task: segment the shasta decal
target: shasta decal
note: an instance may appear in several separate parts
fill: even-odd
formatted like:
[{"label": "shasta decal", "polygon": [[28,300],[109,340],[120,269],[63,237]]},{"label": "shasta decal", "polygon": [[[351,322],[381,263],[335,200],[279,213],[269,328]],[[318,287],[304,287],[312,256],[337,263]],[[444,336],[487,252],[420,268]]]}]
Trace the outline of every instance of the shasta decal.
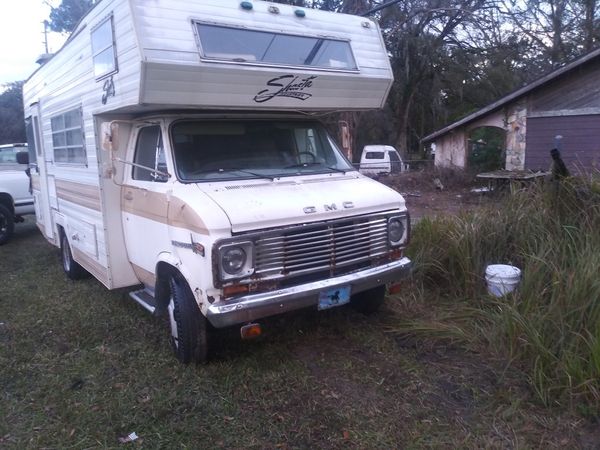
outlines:
[{"label": "shasta decal", "polygon": [[291,75],[284,75],[272,79],[267,82],[268,88],[257,93],[254,98],[254,101],[258,103],[262,103],[270,100],[276,97],[286,97],[295,98],[303,101],[309,99],[313,95],[306,91],[313,86],[313,82],[318,76],[311,76],[301,79],[297,76]]}]

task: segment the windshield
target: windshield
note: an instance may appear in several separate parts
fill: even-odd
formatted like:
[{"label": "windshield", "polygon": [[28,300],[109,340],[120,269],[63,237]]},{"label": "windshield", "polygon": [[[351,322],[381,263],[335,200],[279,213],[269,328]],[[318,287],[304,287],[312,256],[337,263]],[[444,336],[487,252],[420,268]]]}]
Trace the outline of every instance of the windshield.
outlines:
[{"label": "windshield", "polygon": [[180,180],[188,182],[257,178],[271,178],[304,174],[343,172],[354,170],[352,166],[342,155],[323,127],[318,122],[290,121],[214,121],[187,120],[174,123],[171,132],[177,174]]}]

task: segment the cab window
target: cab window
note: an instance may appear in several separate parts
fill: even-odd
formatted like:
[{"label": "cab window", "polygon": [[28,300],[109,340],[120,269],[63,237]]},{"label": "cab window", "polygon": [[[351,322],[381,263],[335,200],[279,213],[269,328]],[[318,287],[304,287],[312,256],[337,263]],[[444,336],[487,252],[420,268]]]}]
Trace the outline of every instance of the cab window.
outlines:
[{"label": "cab window", "polygon": [[168,178],[166,160],[161,131],[159,126],[149,126],[141,129],[138,135],[134,159],[134,163],[132,176],[134,180],[156,182],[166,182]]}]

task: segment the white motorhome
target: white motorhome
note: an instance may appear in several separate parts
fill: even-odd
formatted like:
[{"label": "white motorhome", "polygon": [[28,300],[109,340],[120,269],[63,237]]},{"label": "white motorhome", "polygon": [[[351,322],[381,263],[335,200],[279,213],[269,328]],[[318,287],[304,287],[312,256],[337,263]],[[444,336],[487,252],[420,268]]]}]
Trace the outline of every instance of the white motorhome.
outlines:
[{"label": "white motorhome", "polygon": [[387,55],[377,24],[369,19],[260,1],[212,0],[100,0],[82,20],[62,49],[30,77],[24,87],[26,123],[37,160],[32,167],[37,224],[48,241],[61,248],[64,271],[73,279],[90,273],[109,289],[133,286],[132,298],[154,314],[168,313],[174,352],[181,362],[206,359],[208,322],[217,328],[239,325],[244,338],[260,332],[257,319],[305,307],[324,309],[349,302],[366,312],[376,309],[385,297],[385,284],[401,279],[409,272],[411,261],[402,254],[409,237],[409,220],[404,200],[398,193],[359,174],[316,118],[318,114],[333,111],[382,107],[393,80]]}]

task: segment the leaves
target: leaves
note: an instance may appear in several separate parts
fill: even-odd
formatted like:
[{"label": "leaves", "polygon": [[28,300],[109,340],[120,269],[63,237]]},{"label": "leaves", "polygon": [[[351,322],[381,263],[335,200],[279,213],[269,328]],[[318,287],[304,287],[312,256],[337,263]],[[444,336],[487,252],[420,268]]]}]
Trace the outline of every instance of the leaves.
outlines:
[{"label": "leaves", "polygon": [[6,90],[0,94],[0,144],[6,144],[26,141],[23,115],[23,103],[22,90],[23,82],[15,82],[4,85]]}]

